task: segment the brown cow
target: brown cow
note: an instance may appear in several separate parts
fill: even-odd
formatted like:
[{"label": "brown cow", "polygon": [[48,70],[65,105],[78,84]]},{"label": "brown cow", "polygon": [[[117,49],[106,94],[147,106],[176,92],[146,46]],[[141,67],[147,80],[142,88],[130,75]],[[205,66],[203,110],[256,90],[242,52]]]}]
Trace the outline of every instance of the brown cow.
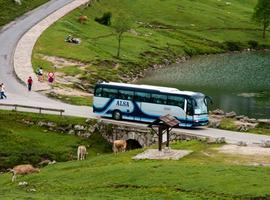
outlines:
[{"label": "brown cow", "polygon": [[78,19],[81,24],[84,24],[88,19],[88,17],[86,16],[80,16],[79,19]]},{"label": "brown cow", "polygon": [[88,155],[86,147],[84,145],[80,145],[77,150],[77,160],[84,160],[86,156],[87,153]]},{"label": "brown cow", "polygon": [[113,143],[113,149],[114,153],[123,152],[127,151],[126,150],[127,144],[126,140],[115,140]]},{"label": "brown cow", "polygon": [[34,168],[33,166],[29,164],[24,164],[26,165],[18,165],[14,167],[15,168],[8,170],[13,173],[12,180],[13,183],[16,179],[16,175],[24,175],[33,173],[37,172],[41,172],[40,171],[38,168]]}]

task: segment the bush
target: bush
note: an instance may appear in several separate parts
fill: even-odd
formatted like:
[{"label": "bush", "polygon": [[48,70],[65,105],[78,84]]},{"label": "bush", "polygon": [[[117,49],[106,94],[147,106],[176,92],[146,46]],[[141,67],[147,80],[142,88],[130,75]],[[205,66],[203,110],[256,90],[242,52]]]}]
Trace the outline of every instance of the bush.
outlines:
[{"label": "bush", "polygon": [[95,21],[101,24],[106,26],[110,26],[111,24],[111,19],[112,15],[111,12],[108,12],[104,13],[102,17],[98,18],[97,16],[95,19]]},{"label": "bush", "polygon": [[258,42],[253,40],[249,40],[251,41],[248,41],[248,44],[250,48],[255,49],[259,46]]},{"label": "bush", "polygon": [[240,51],[242,48],[242,44],[239,42],[230,41],[226,41],[225,43],[226,47],[227,50],[232,51]]}]

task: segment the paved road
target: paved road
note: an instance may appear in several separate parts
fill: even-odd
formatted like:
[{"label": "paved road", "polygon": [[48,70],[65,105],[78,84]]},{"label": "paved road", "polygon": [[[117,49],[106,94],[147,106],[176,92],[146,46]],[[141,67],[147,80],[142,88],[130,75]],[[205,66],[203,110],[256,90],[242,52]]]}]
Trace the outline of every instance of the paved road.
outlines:
[{"label": "paved road", "polygon": [[[12,59],[13,61],[13,53],[17,43],[20,38],[24,33],[41,20],[47,16],[51,13],[57,10],[67,4],[73,1],[71,0],[53,0],[48,3],[29,13],[23,17],[17,20],[16,22],[9,25],[0,31],[0,82],[5,82],[8,96],[8,100],[0,100],[4,103],[8,103],[47,107],[54,108],[60,108],[66,110],[65,114],[67,115],[87,117],[94,117],[94,115],[91,108],[83,106],[74,106],[62,103],[48,98],[38,93],[34,92],[28,92],[26,88],[23,84],[18,81],[14,73]],[[244,141],[250,143],[259,143],[263,140],[270,140],[270,136],[265,136],[250,134],[240,133],[228,131],[219,130],[215,129],[204,128],[202,129],[193,130],[187,129],[177,129],[177,131],[182,132],[188,133],[196,135],[216,137],[226,137],[227,142],[234,143],[240,141]],[[123,123],[129,123],[127,122],[120,122]]]},{"label": "paved road", "polygon": [[57,101],[52,100],[38,93],[32,92],[28,92],[25,85],[24,85],[18,81],[14,73],[13,66],[13,54],[17,43],[24,33],[37,23],[46,17],[50,14],[72,1],[73,0],[53,0],[48,3],[31,12],[5,27],[0,32],[0,82],[5,83],[8,97],[8,99],[1,102],[10,103],[14,103],[26,105],[39,106],[65,109],[67,115],[83,116],[86,117],[92,115],[92,109],[88,107],[80,106],[81,107],[68,105]]}]

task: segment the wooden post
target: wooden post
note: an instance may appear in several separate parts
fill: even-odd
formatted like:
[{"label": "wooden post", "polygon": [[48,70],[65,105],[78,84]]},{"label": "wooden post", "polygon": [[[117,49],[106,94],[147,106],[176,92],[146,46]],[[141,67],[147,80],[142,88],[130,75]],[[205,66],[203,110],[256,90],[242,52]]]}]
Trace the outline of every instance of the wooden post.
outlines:
[{"label": "wooden post", "polygon": [[163,129],[161,125],[158,127],[158,150],[161,151],[162,151],[162,135]]},{"label": "wooden post", "polygon": [[169,147],[170,135],[169,134],[170,130],[169,132],[169,127],[167,127],[167,140],[166,147]]},{"label": "wooden post", "polygon": [[41,114],[41,108],[39,108],[39,114]]}]

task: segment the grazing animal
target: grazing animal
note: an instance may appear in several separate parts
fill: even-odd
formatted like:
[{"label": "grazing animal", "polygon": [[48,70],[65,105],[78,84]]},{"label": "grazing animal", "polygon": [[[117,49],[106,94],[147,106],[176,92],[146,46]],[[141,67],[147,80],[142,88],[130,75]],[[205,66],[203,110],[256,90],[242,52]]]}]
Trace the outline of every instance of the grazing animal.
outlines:
[{"label": "grazing animal", "polygon": [[29,164],[24,164],[26,165],[18,165],[13,168],[14,169],[9,169],[10,172],[13,173],[12,180],[13,183],[16,179],[16,175],[24,175],[33,173],[37,172],[41,172],[40,171],[38,168],[34,168],[33,166]]},{"label": "grazing animal", "polygon": [[78,19],[81,24],[84,24],[88,19],[88,17],[86,16],[80,16],[79,19]]},{"label": "grazing animal", "polygon": [[80,145],[77,150],[77,160],[85,160],[86,154],[88,154],[87,151],[86,147],[84,145]]},{"label": "grazing animal", "polygon": [[115,140],[113,143],[113,152],[116,153],[121,152],[125,152],[126,150],[127,144],[126,140]]}]

